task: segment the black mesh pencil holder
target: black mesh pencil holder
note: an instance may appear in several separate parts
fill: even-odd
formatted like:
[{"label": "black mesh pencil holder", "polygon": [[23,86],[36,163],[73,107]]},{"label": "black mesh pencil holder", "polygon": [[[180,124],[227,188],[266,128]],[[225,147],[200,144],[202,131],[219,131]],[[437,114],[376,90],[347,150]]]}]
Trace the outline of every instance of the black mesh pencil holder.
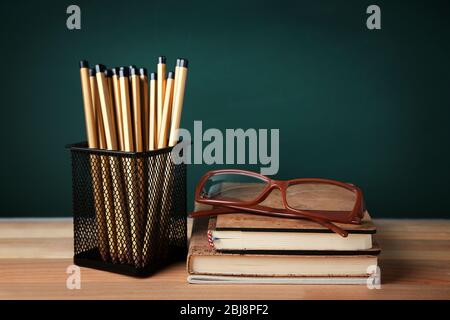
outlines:
[{"label": "black mesh pencil holder", "polygon": [[165,265],[176,260],[185,259],[187,244],[186,231],[187,227],[186,214],[186,164],[173,164],[171,148],[139,153],[100,150],[87,148],[85,142],[68,146],[71,152],[74,228],[74,261],[77,265],[137,276],[147,276]]}]

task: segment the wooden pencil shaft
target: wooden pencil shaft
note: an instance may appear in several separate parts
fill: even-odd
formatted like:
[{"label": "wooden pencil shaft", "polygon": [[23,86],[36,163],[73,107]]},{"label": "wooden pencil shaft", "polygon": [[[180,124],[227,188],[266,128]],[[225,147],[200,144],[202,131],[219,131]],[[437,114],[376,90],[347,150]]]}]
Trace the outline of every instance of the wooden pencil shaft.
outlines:
[{"label": "wooden pencil shaft", "polygon": [[123,152],[124,146],[124,138],[123,129],[122,110],[121,105],[120,86],[119,79],[117,74],[114,74],[112,77],[113,90],[114,94],[114,98],[115,116],[117,128],[118,141],[120,150],[122,150]]},{"label": "wooden pencil shaft", "polygon": [[132,87],[133,114],[133,118],[135,145],[135,151],[140,152],[144,151],[143,147],[142,128],[142,112],[141,105],[140,84],[140,80],[138,74],[131,75]]},{"label": "wooden pencil shaft", "polygon": [[[122,162],[123,173],[125,184],[125,189],[128,206],[127,229],[130,233],[129,247],[127,253],[127,257],[130,256],[130,262],[137,266],[140,266],[140,259],[138,239],[136,205],[136,193],[135,195],[136,184],[135,165],[136,167],[135,159],[129,158],[124,158]],[[135,151],[134,145],[133,128],[133,119],[131,110],[132,110],[129,86],[129,68],[121,68],[119,71],[119,83],[121,102],[122,115],[124,139],[124,151],[131,152]]]},{"label": "wooden pencil shaft", "polygon": [[[150,258],[153,252],[150,252],[151,246],[156,247],[155,245],[154,238],[156,234],[154,229],[157,223],[156,221],[157,217],[156,212],[158,210],[159,198],[156,196],[161,188],[162,176],[161,168],[163,168],[162,163],[152,156],[149,163],[148,186],[147,199],[148,197],[148,208],[147,217],[145,223],[145,231],[143,238],[142,258],[144,264],[151,263]],[[150,73],[150,84],[149,123],[149,150],[155,150],[157,142],[157,102],[156,104],[157,96],[157,75],[154,73]]]},{"label": "wooden pencil shaft", "polygon": [[98,131],[98,137],[99,139],[98,148],[102,149],[106,149],[106,140],[101,110],[99,92],[98,94],[97,82],[95,74],[95,70],[93,74],[93,75],[90,76],[90,80],[92,97],[95,113],[95,117],[97,125]]},{"label": "wooden pencil shaft", "polygon": [[107,145],[107,149],[112,150],[118,150],[116,131],[113,114],[113,110],[112,106],[111,97],[108,84],[106,77],[104,73],[104,69],[98,65],[96,67],[96,72],[97,84],[99,92],[102,115]]},{"label": "wooden pencil shaft", "polygon": [[[147,215],[143,246],[143,259],[144,263],[148,263],[150,259],[151,255],[157,256],[156,252],[151,252],[151,249],[156,250],[160,247],[163,247],[167,244],[159,241],[158,236],[158,227],[162,212],[160,209],[163,204],[161,201],[161,197],[164,187],[164,171],[167,161],[166,154],[163,154],[158,157],[160,159],[150,158],[150,172],[148,178],[148,192],[147,196],[149,205]],[[159,243],[159,245],[155,244]]]},{"label": "wooden pencil shaft", "polygon": [[108,86],[109,100],[111,104],[110,109],[111,107],[111,115],[113,126],[115,129],[115,135],[116,143],[117,145],[116,150],[120,150],[120,140],[118,132],[118,126],[116,112],[116,105],[114,97],[114,92],[112,78],[112,73],[110,69],[106,70],[105,75],[107,82]]},{"label": "wooden pencil shaft", "polygon": [[163,148],[167,146],[168,134],[167,134],[169,127],[171,118],[172,108],[173,87],[174,82],[173,73],[170,72],[167,81],[166,90],[164,100],[163,111],[163,115],[161,124],[161,128],[158,137],[158,149]]},{"label": "wooden pencil shaft", "polygon": [[174,72],[175,72],[174,75],[174,84],[173,93],[174,95],[177,90],[178,81],[179,75],[179,63],[180,59],[177,59],[176,62],[176,64]]},{"label": "wooden pencil shaft", "polygon": [[89,70],[87,67],[88,66],[80,68],[81,83],[84,107],[85,120],[87,135],[88,144],[89,148],[98,148],[98,142],[97,125],[95,119],[95,111],[92,98],[89,75]]},{"label": "wooden pencil shaft", "polygon": [[[109,248],[112,261],[124,260],[119,258],[121,252],[123,248],[119,248],[117,234],[117,229],[121,230],[121,226],[116,224],[117,220],[121,221],[121,217],[125,214],[120,194],[123,189],[120,177],[117,173],[119,166],[117,159],[105,156],[101,156],[102,162],[102,176],[103,192],[105,204],[105,211],[108,234]],[[118,146],[114,115],[114,111],[111,76],[105,76],[105,68],[101,65],[96,65],[96,75],[97,83],[100,99],[101,111],[105,133],[106,141],[106,146],[108,150],[118,150]],[[119,193],[114,196],[115,191]]]},{"label": "wooden pencil shaft", "polygon": [[[114,196],[114,204],[115,220],[117,240],[117,254],[118,258],[121,263],[131,263],[133,262],[131,254],[131,243],[129,227],[129,221],[126,210],[127,197],[126,187],[123,183],[122,176],[123,178],[122,169],[123,159],[119,159],[114,157],[109,158],[111,168],[115,168],[112,178],[113,186],[115,191]],[[124,147],[123,138],[123,128],[121,104],[120,87],[118,75],[118,68],[113,68],[109,77],[107,76],[108,81],[110,84],[110,91],[113,95],[112,101],[114,101],[113,105],[113,109],[115,116],[117,130],[119,150],[123,151]]]},{"label": "wooden pencil shaft", "polygon": [[[86,125],[88,133],[88,146],[91,148],[98,148],[98,133],[99,129],[97,121],[98,112],[96,109],[95,101],[96,95],[95,76],[90,76],[95,74],[88,69],[87,62],[82,61],[80,70],[82,85],[83,98],[85,111]],[[104,205],[102,193],[94,192],[93,196],[94,200],[95,215],[98,237],[98,249],[101,257],[105,262],[109,257],[109,250],[105,211],[104,210]],[[103,184],[101,174],[101,163],[99,157],[94,155],[89,155],[90,171],[93,177],[93,181],[97,182],[97,187],[101,189]],[[95,132],[96,137],[92,136]]]},{"label": "wooden pencil shaft", "polygon": [[[160,58],[160,63],[157,64],[157,98],[156,96],[157,104],[157,125],[156,130],[157,134],[159,134],[162,123],[163,110],[163,106],[165,94],[166,82],[166,67],[165,58],[162,62]],[[160,137],[157,137],[157,142],[159,138]]]},{"label": "wooden pencil shaft", "polygon": [[98,248],[101,256],[104,261],[107,261],[110,256],[108,231],[106,218],[104,202],[102,190],[103,190],[103,177],[102,173],[103,171],[102,166],[105,161],[103,156],[94,155],[90,155],[90,160],[92,180],[95,185],[93,189],[98,191],[93,192],[94,203],[97,234],[97,238]]},{"label": "wooden pencil shaft", "polygon": [[155,150],[157,142],[157,107],[156,103],[157,95],[157,83],[156,78],[154,73],[152,73],[150,79],[150,91],[149,114],[149,133],[148,131],[149,139],[149,150]]},{"label": "wooden pencil shaft", "polygon": [[149,129],[149,87],[148,78],[146,72],[141,67],[139,76],[140,82],[141,97],[142,111],[142,125],[143,145],[143,149],[148,151],[149,145],[149,133],[148,135]]},{"label": "wooden pencil shaft", "polygon": [[122,73],[119,78],[121,99],[122,119],[123,124],[124,142],[124,151],[130,152],[134,151],[133,127],[132,123],[133,121],[131,112],[130,97],[129,92],[128,77],[126,73]]},{"label": "wooden pencil shaft", "polygon": [[[107,79],[108,88],[108,92],[110,97],[110,101],[112,109],[112,114],[114,117],[114,121],[115,119],[115,107],[114,92],[112,78],[112,74],[110,70],[108,69],[105,73],[106,81]],[[118,123],[114,122],[116,126],[116,131],[117,129],[117,124]],[[117,138],[118,140],[118,135]],[[117,132],[116,133],[117,135]]]},{"label": "wooden pencil shaft", "polygon": [[171,125],[169,142],[169,146],[174,146],[178,141],[178,131],[180,124],[184,95],[187,73],[187,67],[179,66],[178,72],[175,76],[175,88],[173,100],[172,113]]},{"label": "wooden pencil shaft", "polygon": [[[144,164],[143,159],[131,159],[130,168],[131,175],[126,174],[126,179],[128,179],[128,195],[132,198],[134,206],[130,212],[131,237],[132,239],[133,257],[136,266],[141,266],[143,227],[145,225],[143,221],[144,213],[144,201],[143,197],[144,187],[144,181],[143,168]],[[130,71],[132,99],[133,121],[135,149],[136,152],[140,152],[144,151],[143,147],[142,124],[142,107],[141,103],[140,80],[137,68],[131,67]]]},{"label": "wooden pencil shaft", "polygon": [[115,215],[116,215],[114,206],[115,198],[113,195],[114,185],[114,181],[112,181],[110,162],[107,156],[100,155],[101,165],[102,185],[103,189],[104,209],[106,226],[107,238],[109,245],[109,249],[111,258],[113,262],[117,262],[117,243],[116,232]]}]

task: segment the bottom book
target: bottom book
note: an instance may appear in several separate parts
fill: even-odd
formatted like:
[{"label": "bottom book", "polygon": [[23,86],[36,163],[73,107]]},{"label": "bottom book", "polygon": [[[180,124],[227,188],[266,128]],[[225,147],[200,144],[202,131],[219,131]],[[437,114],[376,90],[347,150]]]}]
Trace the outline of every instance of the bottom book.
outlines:
[{"label": "bottom book", "polygon": [[323,285],[366,285],[369,279],[368,277],[253,277],[231,276],[199,275],[190,275],[187,277],[187,281],[192,284],[293,284],[316,285],[314,284]]},{"label": "bottom book", "polygon": [[189,275],[188,279],[189,283],[299,283],[310,284],[314,283],[329,284],[364,284],[377,265],[377,255],[370,251],[363,250],[353,255],[341,255],[337,252],[329,255],[293,254],[254,254],[222,253],[213,249],[209,243],[207,234],[208,220],[195,218],[187,262],[187,267]]}]

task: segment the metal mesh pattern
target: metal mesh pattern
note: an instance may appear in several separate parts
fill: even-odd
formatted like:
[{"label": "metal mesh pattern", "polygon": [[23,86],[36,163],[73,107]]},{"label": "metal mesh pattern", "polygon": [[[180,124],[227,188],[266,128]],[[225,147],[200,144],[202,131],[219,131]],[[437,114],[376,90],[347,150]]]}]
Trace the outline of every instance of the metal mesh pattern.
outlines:
[{"label": "metal mesh pattern", "polygon": [[89,149],[81,144],[70,146],[72,158],[73,207],[74,221],[74,258],[75,264],[134,275],[147,275],[169,262],[186,256],[186,164],[176,165],[172,162],[170,148],[144,153],[130,153]]}]

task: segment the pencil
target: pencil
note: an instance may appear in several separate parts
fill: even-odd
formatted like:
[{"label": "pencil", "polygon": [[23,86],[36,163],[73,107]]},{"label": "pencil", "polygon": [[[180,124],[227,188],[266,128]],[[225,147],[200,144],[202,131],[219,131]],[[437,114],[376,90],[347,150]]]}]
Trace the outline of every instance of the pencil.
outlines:
[{"label": "pencil", "polygon": [[148,131],[149,139],[149,143],[148,150],[155,150],[157,145],[157,106],[156,102],[157,96],[157,77],[156,73],[150,73],[150,91],[149,114],[149,133]]},{"label": "pencil", "polygon": [[[95,93],[96,87],[92,86],[91,77],[92,72],[87,61],[80,61],[80,72],[85,116],[88,144],[88,148],[98,148],[98,125],[96,119],[97,115],[95,105]],[[106,219],[104,208],[103,195],[99,192],[93,191],[96,226],[98,238],[97,242],[98,248],[101,257],[105,262],[109,256],[108,240],[107,236]],[[91,174],[93,177],[94,190],[102,190],[101,165],[101,160],[95,155],[90,155],[89,158],[90,168]]]},{"label": "pencil", "polygon": [[163,108],[164,99],[165,95],[166,79],[166,58],[167,57],[163,56],[158,57],[157,72],[157,112],[156,110],[157,115],[157,119],[156,134],[157,132],[156,141],[160,140],[159,139],[158,134],[159,134],[162,122]]},{"label": "pencil", "polygon": [[94,108],[96,125],[97,125],[99,142],[97,147],[100,149],[106,149],[106,141],[101,112],[100,99],[97,86],[96,75],[95,69],[90,69],[89,74],[91,89],[92,99]]},{"label": "pencil", "polygon": [[105,132],[106,141],[107,145],[107,149],[112,150],[117,150],[118,148],[115,124],[110,91],[107,79],[105,73],[106,67],[102,65],[96,64],[96,74],[97,84],[99,92],[101,110]]},{"label": "pencil", "polygon": [[[104,156],[101,158],[107,161],[102,162],[102,168],[103,188],[106,217],[106,222],[108,230],[108,234],[109,248],[112,262],[116,263],[118,258],[117,253],[117,245],[115,216],[116,216],[114,204],[117,204],[117,199],[113,195],[115,184],[118,180],[113,178],[111,172],[111,165],[115,170],[116,166],[116,163],[109,161],[111,158]],[[100,100],[101,111],[106,140],[106,148],[109,150],[117,150],[116,130],[114,125],[113,110],[108,82],[105,73],[106,67],[98,64],[96,67],[96,77]]]},{"label": "pencil", "polygon": [[87,135],[88,144],[89,148],[97,148],[98,144],[97,125],[95,119],[95,112],[92,99],[89,76],[89,66],[88,62],[84,60],[80,62],[80,71],[82,90],[84,108],[85,120]]},{"label": "pencil", "polygon": [[175,82],[173,103],[172,110],[172,117],[171,122],[169,142],[169,146],[175,146],[178,141],[178,131],[180,124],[184,96],[185,88],[188,66],[188,61],[185,59],[179,59],[177,64],[178,70],[175,75]]},{"label": "pencil", "polygon": [[[123,183],[122,167],[123,163],[121,158],[113,157],[109,157],[109,162],[110,160],[114,197],[114,207],[116,231],[117,251],[118,258],[121,263],[127,263],[132,262],[129,249],[130,241],[130,236],[129,223],[125,205],[126,202],[125,187]],[[116,129],[117,137],[118,150],[123,151],[123,126],[122,119],[120,90],[119,85],[118,72],[117,68],[105,70],[105,75],[107,79],[111,103],[112,105],[112,113],[114,120],[114,125]]]},{"label": "pencil", "polygon": [[166,147],[168,140],[168,136],[167,132],[169,128],[170,124],[171,117],[172,111],[172,104],[174,76],[174,72],[169,72],[167,77],[167,81],[165,95],[164,99],[163,112],[160,131],[158,137],[158,149]]},{"label": "pencil", "polygon": [[116,118],[116,111],[115,107],[116,103],[115,104],[114,94],[113,83],[112,78],[113,74],[111,69],[106,69],[105,72],[105,76],[107,81],[109,97],[111,105],[111,116],[113,119],[114,127],[116,131],[116,135],[117,149],[118,151],[120,148],[120,142],[119,144],[120,138],[118,132],[118,130]]},{"label": "pencil", "polygon": [[119,71],[119,84],[121,99],[121,105],[122,117],[124,140],[124,146],[123,151],[129,152],[133,152],[134,150],[133,123],[132,125],[133,120],[132,115],[130,100],[129,83],[129,73],[128,68],[121,67]]},{"label": "pencil", "polygon": [[[178,133],[183,105],[183,103],[187,73],[188,61],[185,59],[177,59],[177,65],[178,69],[176,69],[175,81],[173,97],[172,113],[171,126],[169,138],[169,146],[171,147],[175,146],[178,141]],[[161,213],[167,212],[171,212],[172,208],[172,202],[171,195],[174,185],[174,166],[173,159],[168,156],[166,162],[164,173],[163,187],[161,199]],[[159,232],[158,241],[169,241],[171,231],[169,227],[170,223],[169,219],[160,219],[159,227],[157,231]],[[165,257],[168,253],[167,248],[158,255]]]},{"label": "pencil", "polygon": [[177,86],[179,74],[179,68],[180,58],[177,58],[174,73],[174,83],[173,93],[174,95],[177,89]]},{"label": "pencil", "polygon": [[123,138],[124,140],[123,127],[122,113],[121,102],[120,92],[119,75],[119,68],[112,68],[112,83],[114,98],[115,115],[117,131],[119,147],[119,149],[123,151],[124,147],[124,143]]},{"label": "pencil", "polygon": [[133,121],[134,134],[135,142],[135,151],[140,152],[144,151],[143,147],[142,128],[142,115],[141,102],[140,85],[140,81],[138,72],[137,68],[133,67],[130,70],[131,85],[132,99]]},{"label": "pencil", "polygon": [[[142,249],[142,240],[144,232],[143,228],[145,227],[144,218],[145,207],[144,198],[145,181],[144,176],[144,162],[142,158],[136,158],[134,164],[136,166],[133,172],[136,172],[136,176],[134,180],[136,188],[135,211],[131,216],[132,221],[130,222],[135,225],[136,230],[131,229],[132,233],[133,243],[135,244],[137,253],[136,258],[136,263],[139,267],[142,263],[141,259]],[[135,67],[131,67],[130,71],[133,107],[133,119],[135,143],[135,152],[143,152],[144,148],[142,126],[142,105],[140,87],[141,89],[141,84],[139,76],[139,70]]]},{"label": "pencil", "polygon": [[139,68],[140,89],[141,93],[142,115],[142,124],[143,146],[143,150],[148,150],[149,144],[149,133],[148,135],[149,129],[149,87],[147,71],[145,68]]},{"label": "pencil", "polygon": [[[161,186],[164,161],[161,160],[162,154],[159,158],[150,157],[149,162],[148,175],[147,179],[148,183],[147,206],[147,214],[145,224],[145,232],[143,238],[143,251],[142,256],[144,265],[147,265],[150,261],[150,249],[158,247],[155,243],[155,237],[157,234],[154,229],[158,225],[156,213],[159,207],[160,199],[159,195]],[[157,74],[153,72],[150,75],[150,81],[149,126],[149,130],[148,134],[149,138],[149,143],[148,150],[156,150],[157,148],[157,106]]]},{"label": "pencil", "polygon": [[[130,264],[136,264],[135,260],[139,261],[136,257],[137,253],[136,248],[132,241],[136,238],[132,235],[135,233],[134,223],[135,219],[131,220],[134,213],[134,201],[135,203],[134,191],[135,187],[134,182],[134,172],[133,174],[134,163],[132,158],[126,157],[122,159],[123,168],[123,174],[125,181],[128,210],[128,224],[126,227],[126,233],[130,235],[130,240],[127,244],[127,259]],[[128,152],[134,152],[133,123],[133,119],[131,111],[131,106],[129,84],[129,69],[125,67],[121,67],[119,70],[119,81],[123,131],[124,137],[124,146],[123,151]]]}]

